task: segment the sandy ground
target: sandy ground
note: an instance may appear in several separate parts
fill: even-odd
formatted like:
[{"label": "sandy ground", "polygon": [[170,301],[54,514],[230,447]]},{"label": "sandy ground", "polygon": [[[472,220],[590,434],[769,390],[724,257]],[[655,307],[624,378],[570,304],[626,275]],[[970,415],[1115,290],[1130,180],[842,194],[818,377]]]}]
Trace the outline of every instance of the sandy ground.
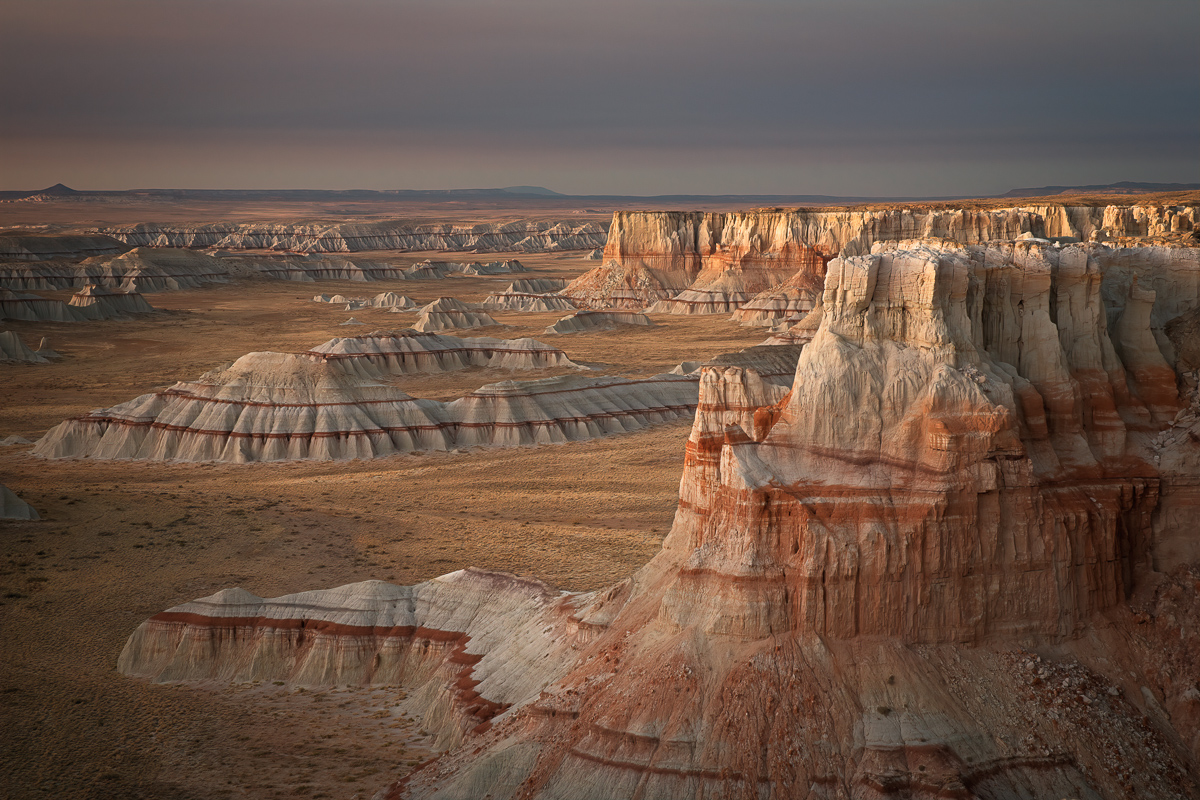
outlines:
[{"label": "sandy ground", "polygon": [[[114,665],[127,636],[141,620],[172,605],[235,585],[266,597],[373,578],[408,584],[471,565],[538,577],[562,588],[586,591],[623,578],[655,554],[673,516],[689,420],[636,433],[568,445],[401,456],[371,461],[235,465],[203,465],[37,460],[25,444],[0,448],[0,479],[44,515],[39,523],[0,522],[0,791],[5,798],[169,798],[366,797],[428,755],[427,738],[395,708],[400,689],[303,691],[286,686],[158,686],[118,676]],[[367,327],[339,327],[351,313],[309,299],[318,292],[364,298],[389,289],[427,301],[442,295],[477,301],[512,279],[456,277],[441,281],[296,283],[261,281],[146,296],[162,313],[142,319],[74,324],[2,323],[34,347],[43,335],[65,358],[49,366],[0,365],[0,439],[14,434],[33,439],[67,417],[127,400],[257,350],[302,351],[336,336],[406,326],[416,316],[366,309],[353,312]],[[501,325],[463,335],[534,336],[609,374],[645,375],[763,341],[764,330],[739,328],[723,316],[698,318],[657,316],[658,327],[556,337],[541,332],[562,314],[496,314]],[[437,376],[413,376],[398,383],[413,396],[451,399],[493,381],[563,372],[511,373],[474,369]],[[574,276],[596,265],[577,254],[518,256],[532,271],[523,277]],[[431,254],[406,254],[387,259],[405,265]],[[432,254],[441,259],[473,260],[475,256]]]}]

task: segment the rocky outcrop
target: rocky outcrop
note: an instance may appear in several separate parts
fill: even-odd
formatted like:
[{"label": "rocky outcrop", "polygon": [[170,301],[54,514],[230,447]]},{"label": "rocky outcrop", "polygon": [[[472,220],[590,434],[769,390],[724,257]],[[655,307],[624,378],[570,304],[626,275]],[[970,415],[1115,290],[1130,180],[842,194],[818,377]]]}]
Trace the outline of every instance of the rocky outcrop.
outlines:
[{"label": "rocky outcrop", "polygon": [[885,209],[848,211],[771,210],[729,213],[679,212],[615,212],[610,230],[604,264],[574,281],[565,293],[594,308],[619,302],[625,307],[649,304],[688,289],[755,293],[777,286],[801,270],[822,278],[825,261],[836,255],[868,254],[875,243],[928,238],[946,239],[963,245],[1012,240],[1022,236],[1074,239],[1117,239],[1193,231],[1200,217],[1197,207],[1111,206],[1104,208],[1032,206],[992,210],[954,209]]},{"label": "rocky outcrop", "polygon": [[188,289],[215,282],[224,282],[230,278],[229,268],[221,260],[199,253],[180,250],[136,248],[120,255],[92,256],[76,264],[57,261],[0,264],[0,286],[14,291],[74,288],[92,285],[127,291],[155,291]]},{"label": "rocky outcrop", "polygon": [[743,292],[718,291],[687,289],[667,300],[658,300],[647,309],[648,313],[661,313],[681,315],[708,315],[729,313],[739,308],[751,299],[751,295]]},{"label": "rocky outcrop", "polygon": [[155,309],[148,303],[140,293],[113,290],[105,287],[92,285],[85,287],[71,297],[67,305],[81,309],[86,309],[88,313],[95,313],[97,317],[106,319],[130,314],[153,313]]},{"label": "rocky outcrop", "polygon": [[603,246],[607,238],[604,227],[595,223],[540,221],[522,221],[468,225],[444,223],[412,223],[400,220],[386,220],[377,222],[275,223],[176,225],[150,223],[101,229],[107,236],[130,245],[158,247],[213,248],[228,250],[281,250],[318,253],[344,253],[382,250],[415,251],[537,252],[590,249]]},{"label": "rocky outcrop", "polygon": [[793,324],[804,318],[819,305],[824,279],[824,264],[819,274],[812,270],[801,270],[779,286],[763,291],[745,303],[733,313],[732,320],[747,326],[773,326],[783,323]]},{"label": "rocky outcrop", "polygon": [[486,313],[478,311],[472,306],[451,297],[441,297],[418,310],[418,318],[413,327],[419,331],[428,332],[459,329],[467,329],[497,325],[496,320]]},{"label": "rocky outcrop", "polygon": [[531,313],[546,313],[551,312],[574,311],[577,307],[575,302],[569,298],[554,294],[523,294],[506,292],[505,293],[489,295],[482,303],[483,308],[494,311]]},{"label": "rocky outcrop", "polygon": [[0,262],[46,261],[60,259],[81,259],[94,256],[118,254],[126,251],[130,248],[117,238],[101,235],[51,235],[15,231],[0,234]]},{"label": "rocky outcrop", "polygon": [[48,359],[27,347],[13,331],[0,331],[0,361],[23,363],[44,364],[49,363]]},{"label": "rocky outcrop", "polygon": [[[302,354],[251,353],[226,366],[190,381],[61,423],[39,440],[32,452],[41,457],[233,462],[367,458],[467,446],[507,446],[574,441],[630,431],[693,414],[697,404],[699,375],[666,374],[643,379],[571,376],[495,383],[449,403],[413,398],[393,386],[387,378],[417,372],[436,372],[475,366],[508,369],[577,368],[562,351],[531,340],[466,339],[404,331],[338,338]],[[782,351],[766,353],[754,350],[721,358],[720,363],[756,365],[768,382],[790,383],[795,355]]]},{"label": "rocky outcrop", "polygon": [[0,519],[35,521],[41,518],[35,509],[2,484],[0,484]]},{"label": "rocky outcrop", "polygon": [[567,286],[567,280],[559,278],[527,278],[514,281],[504,290],[504,294],[553,294],[558,293]]},{"label": "rocky outcrop", "polygon": [[610,330],[619,326],[629,325],[636,326],[650,326],[654,324],[648,317],[641,313],[616,311],[595,311],[581,310],[563,318],[546,328],[545,334],[564,334]]},{"label": "rocky outcrop", "polygon": [[438,373],[476,367],[513,370],[526,370],[562,367],[583,369],[568,358],[564,351],[529,338],[512,340],[488,338],[462,338],[407,329],[400,331],[377,331],[360,337],[336,338],[302,354],[313,360],[334,364],[343,371],[365,378],[378,378],[391,375]]}]

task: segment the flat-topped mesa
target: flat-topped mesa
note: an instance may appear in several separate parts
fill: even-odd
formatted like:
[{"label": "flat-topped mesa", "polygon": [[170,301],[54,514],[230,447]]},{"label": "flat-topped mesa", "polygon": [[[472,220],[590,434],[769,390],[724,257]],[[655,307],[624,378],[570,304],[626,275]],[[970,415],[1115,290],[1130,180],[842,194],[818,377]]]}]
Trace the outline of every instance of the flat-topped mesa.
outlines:
[{"label": "flat-topped mesa", "polygon": [[413,223],[400,220],[382,220],[377,222],[315,223],[269,223],[178,225],[148,223],[107,228],[101,231],[114,239],[133,245],[192,248],[217,248],[231,250],[283,250],[319,253],[348,253],[366,251],[417,251],[534,252],[587,249],[603,246],[606,239],[605,226],[594,222],[517,221],[504,223],[459,224],[445,223]]},{"label": "flat-topped mesa", "polygon": [[1034,206],[989,210],[967,209],[891,209],[846,211],[770,210],[729,213],[679,212],[614,212],[603,264],[575,280],[564,292],[591,307],[621,304],[630,308],[669,298],[685,289],[757,293],[782,283],[800,269],[822,277],[824,261],[836,255],[866,254],[875,243],[923,238],[943,238],[963,244],[1015,239],[1021,235],[1071,239],[1141,237],[1193,230],[1200,219],[1200,208],[1188,206],[1111,206],[1106,208]]},{"label": "flat-topped mesa", "polygon": [[564,351],[529,338],[505,340],[484,337],[464,338],[406,329],[399,331],[376,331],[362,336],[336,338],[304,353],[308,358],[329,362],[346,371],[364,378],[420,373],[436,373],[478,367],[495,369],[526,370],[566,367],[583,369],[568,358]]}]

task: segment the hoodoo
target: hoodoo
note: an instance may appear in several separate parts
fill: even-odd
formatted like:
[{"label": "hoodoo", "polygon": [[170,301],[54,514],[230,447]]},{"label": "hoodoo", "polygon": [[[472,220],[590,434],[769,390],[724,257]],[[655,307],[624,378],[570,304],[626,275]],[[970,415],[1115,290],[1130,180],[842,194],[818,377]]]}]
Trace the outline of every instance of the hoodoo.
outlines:
[{"label": "hoodoo", "polygon": [[[1195,710],[1200,644],[1199,505],[1200,419],[1193,374],[1182,374],[1171,332],[1200,305],[1193,277],[1160,264],[1102,273],[1091,249],[1022,243],[972,250],[932,241],[833,259],[824,282],[820,326],[798,357],[790,391],[742,365],[713,365],[701,371],[699,404],[687,446],[676,519],[659,555],[631,578],[604,591],[566,596],[491,574],[446,576],[447,585],[387,590],[421,595],[416,608],[480,609],[479,596],[526,588],[527,603],[511,613],[444,615],[427,639],[462,642],[460,674],[434,674],[450,691],[416,692],[409,705],[451,748],[381,794],[389,798],[616,798],[1195,797],[1200,795],[1200,715]],[[241,676],[241,665],[258,664],[257,679],[307,680],[294,617],[347,622],[364,606],[348,586],[275,613],[245,593],[227,592],[158,615],[140,626],[121,657],[123,672],[166,680]],[[369,653],[359,642],[378,627],[327,627],[321,648]]]}]

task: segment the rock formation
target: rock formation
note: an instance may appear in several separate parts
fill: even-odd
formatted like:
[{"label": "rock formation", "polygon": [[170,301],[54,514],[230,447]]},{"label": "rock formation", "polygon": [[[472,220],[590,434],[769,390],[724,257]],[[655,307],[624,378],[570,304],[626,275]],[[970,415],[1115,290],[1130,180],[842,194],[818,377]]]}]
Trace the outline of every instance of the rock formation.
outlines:
[{"label": "rock formation", "polygon": [[317,253],[346,253],[384,250],[417,251],[534,252],[587,249],[604,246],[607,233],[603,225],[592,223],[538,221],[468,224],[434,223],[412,223],[400,220],[386,220],[376,222],[215,224],[192,226],[148,223],[102,229],[102,233],[127,244],[156,247],[215,248],[230,250],[282,250]]},{"label": "rock formation", "polygon": [[451,297],[442,297],[419,309],[417,321],[413,327],[417,330],[426,332],[457,329],[467,329],[491,326],[498,324],[490,315],[474,310],[471,306]]},{"label": "rock formation", "polygon": [[37,521],[41,518],[33,507],[26,503],[4,485],[0,483],[0,519]]},{"label": "rock formation", "polygon": [[741,292],[717,291],[687,289],[667,300],[658,300],[646,310],[650,313],[662,313],[682,315],[708,315],[729,313],[739,308],[751,299],[751,295]]},{"label": "rock formation", "polygon": [[867,254],[875,243],[937,237],[964,244],[1012,240],[1023,234],[1046,238],[1100,240],[1153,236],[1194,230],[1200,219],[1200,208],[1188,206],[1111,206],[1104,208],[1053,206],[1031,206],[992,210],[944,209],[888,209],[849,211],[771,210],[729,213],[679,212],[614,212],[603,264],[577,279],[563,292],[590,307],[614,306],[641,307],[690,289],[718,292],[758,292],[777,286],[802,269],[819,279],[823,276],[824,262],[835,255]]},{"label": "rock formation", "polygon": [[527,278],[514,281],[503,291],[507,294],[541,294],[558,293],[567,286],[567,280],[559,278]]},{"label": "rock formation", "polygon": [[332,280],[366,282],[405,280],[407,276],[403,268],[388,263],[367,259],[315,253],[311,254],[292,254],[281,256],[249,256],[229,257],[221,259],[225,264],[239,267],[241,272],[281,280],[308,282],[324,280]]},{"label": "rock formation", "polygon": [[0,319],[7,319],[40,322],[72,322],[103,318],[101,308],[78,308],[58,300],[44,298],[33,294],[13,292],[6,289],[0,289]]},{"label": "rock formation", "polygon": [[85,287],[72,296],[68,304],[73,307],[87,310],[88,313],[95,313],[97,317],[104,319],[132,314],[153,313],[155,309],[148,303],[140,293],[120,291],[98,286],[93,285]]},{"label": "rock formation", "polygon": [[371,298],[347,298],[339,294],[333,295],[320,294],[313,297],[313,302],[336,304],[345,304],[347,310],[355,310],[361,308],[386,308],[401,311],[417,308],[418,304],[411,298],[392,292],[383,292]]},{"label": "rock formation", "polygon": [[[464,339],[403,331],[339,338],[302,354],[252,353],[199,378],[61,423],[39,440],[31,452],[40,457],[238,462],[311,459],[322,460],[382,457],[398,453],[480,445],[503,446],[571,441],[625,432],[690,415],[697,409],[699,373],[645,378],[567,376],[490,384],[450,403],[411,398],[388,381],[397,375],[479,366],[508,369],[577,368],[561,351],[532,340]],[[778,348],[753,348],[743,353],[717,357],[712,364],[745,364],[761,371],[760,382],[788,386],[795,357]]]},{"label": "rock formation", "polygon": [[347,372],[363,378],[378,378],[389,375],[444,372],[476,367],[513,370],[528,370],[560,367],[579,368],[562,350],[531,339],[504,340],[491,338],[462,338],[407,329],[400,331],[378,331],[354,338],[336,338],[302,354],[313,360],[328,362]]},{"label": "rock formation", "polygon": [[27,347],[13,331],[0,331],[0,361],[42,364],[49,363],[48,359]]},{"label": "rock formation", "polygon": [[118,254],[126,251],[130,248],[116,238],[102,235],[50,235],[13,231],[0,234],[0,262],[11,261],[44,261],[60,259],[79,259],[100,255]]},{"label": "rock formation", "polygon": [[[600,592],[565,596],[503,576],[458,573],[446,587],[377,590],[403,604],[406,590],[428,607],[465,611],[423,637],[462,643],[456,675],[408,673],[412,710],[452,748],[379,795],[386,798],[967,797],[1200,797],[1199,647],[1200,405],[1177,391],[1176,373],[1153,334],[1156,316],[1170,322],[1200,308],[1198,294],[1163,297],[1154,287],[1188,282],[1148,268],[1126,283],[1101,271],[1095,249],[1024,242],[974,250],[931,241],[838,258],[829,263],[817,332],[799,354],[790,391],[734,364],[702,369],[698,409],[687,446],[676,519],[659,555],[630,579]],[[340,629],[333,623],[360,617],[362,588],[346,588],[276,603],[301,610],[288,613],[233,592],[143,622],[122,655],[121,670],[158,679],[237,678],[255,663],[257,679],[308,679],[307,621],[315,621],[317,663],[338,663],[323,653],[347,653],[351,669],[382,649],[375,628]],[[530,605],[481,621],[473,594],[504,596],[524,589]]]},{"label": "rock formation", "polygon": [[512,312],[540,313],[568,311],[574,311],[577,307],[573,300],[556,294],[525,294],[511,292],[489,295],[481,305],[488,310]]},{"label": "rock formation", "polygon": [[733,313],[732,319],[744,325],[753,326],[774,326],[785,322],[794,324],[805,317],[819,303],[824,279],[823,268],[819,275],[809,270],[801,270],[782,284],[757,294]]},{"label": "rock formation", "polygon": [[0,264],[0,286],[16,291],[73,288],[91,285],[136,292],[188,289],[215,282],[224,282],[230,278],[229,267],[220,260],[204,254],[184,250],[136,248],[117,255],[107,254],[89,257],[79,263],[66,263],[58,261]]},{"label": "rock formation", "polygon": [[594,311],[582,310],[562,318],[545,330],[546,334],[563,334],[609,330],[620,325],[649,326],[654,324],[648,317],[643,314],[633,312],[613,311]]}]

